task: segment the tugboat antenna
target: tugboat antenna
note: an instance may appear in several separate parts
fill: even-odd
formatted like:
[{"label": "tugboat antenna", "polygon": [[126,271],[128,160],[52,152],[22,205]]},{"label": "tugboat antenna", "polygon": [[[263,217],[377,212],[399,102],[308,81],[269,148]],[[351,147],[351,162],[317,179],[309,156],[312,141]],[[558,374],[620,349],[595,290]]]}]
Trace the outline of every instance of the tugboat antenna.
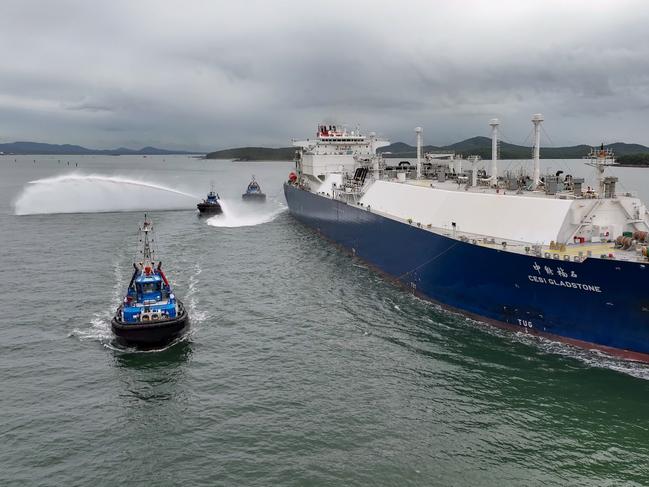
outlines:
[{"label": "tugboat antenna", "polygon": [[151,223],[147,219],[146,213],[145,218],[143,225],[140,230],[144,233],[143,244],[143,248],[142,253],[143,263],[150,262],[152,261],[152,256],[153,252],[150,245],[149,239],[149,235],[148,235],[151,230]]}]

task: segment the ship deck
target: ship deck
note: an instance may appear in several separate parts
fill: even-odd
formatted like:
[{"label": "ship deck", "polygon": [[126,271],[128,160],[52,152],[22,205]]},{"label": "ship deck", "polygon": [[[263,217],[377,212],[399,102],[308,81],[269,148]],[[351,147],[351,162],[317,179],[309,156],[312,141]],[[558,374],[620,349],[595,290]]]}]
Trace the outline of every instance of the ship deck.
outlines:
[{"label": "ship deck", "polygon": [[[562,261],[566,260],[580,262],[588,258],[598,258],[625,261],[647,262],[647,258],[642,255],[640,247],[626,250],[616,248],[614,242],[586,243],[578,243],[562,245],[536,245],[529,243],[510,241],[475,235],[464,232],[455,232],[445,229],[420,227],[424,230],[443,235],[447,237],[462,241],[467,241],[480,246],[515,253],[538,256]],[[381,215],[389,218],[399,220],[407,224],[411,223],[389,215]]]},{"label": "ship deck", "polygon": [[[596,258],[637,262],[647,262],[647,257],[642,256],[642,245],[637,245],[625,250],[616,247],[613,241],[574,243],[570,242],[563,245],[526,241],[518,241],[495,237],[491,235],[465,232],[457,228],[441,227],[417,222],[416,219],[406,219],[391,213],[382,212],[372,204],[371,211],[382,216],[438,234],[451,238],[498,250],[527,255],[532,255],[565,261],[581,262],[587,258]],[[596,195],[585,194],[578,196],[568,191],[562,191],[555,194],[549,194],[540,190],[504,190],[482,185],[467,188],[465,183],[454,180],[439,181],[426,178],[400,180],[396,178],[387,178],[386,181],[425,188],[433,188],[444,191],[480,194],[500,195],[508,197],[518,197],[545,200],[567,200],[595,198]],[[358,203],[366,188],[358,187],[350,193],[335,196],[323,192],[317,193],[324,197],[341,201],[353,206],[368,208]],[[633,197],[632,193],[621,193],[617,198]]]},{"label": "ship deck", "polygon": [[[454,232],[446,228],[436,228],[426,226],[425,230],[430,231],[460,240],[468,240],[480,246],[524,254],[534,254],[548,258],[561,260],[582,261],[587,258],[602,258],[614,260],[628,261],[647,262],[647,258],[643,256],[640,245],[626,250],[617,248],[613,241],[574,243],[562,245],[538,245],[528,242],[511,241],[458,231]],[[449,180],[442,182],[430,179],[408,179],[400,183],[416,186],[428,187],[450,191],[457,191],[487,194],[496,194],[547,199],[577,199],[578,197],[569,192],[561,192],[550,196],[543,191],[534,191],[526,190],[518,191],[498,189],[489,186],[465,187],[465,183],[459,183],[455,180]],[[386,217],[400,220],[406,223],[410,223],[387,213]],[[623,196],[633,196],[630,192]]]},{"label": "ship deck", "polygon": [[[647,262],[647,258],[643,256],[640,245],[625,250],[616,247],[613,241],[574,243],[549,245],[545,244],[541,245],[531,242],[516,241],[459,231],[448,228],[441,228],[428,225],[424,225],[390,214],[382,212],[372,208],[372,212],[393,220],[399,221],[405,224],[416,226],[423,230],[442,235],[454,239],[493,249],[527,255],[535,255],[556,260],[581,262],[587,258],[597,258],[633,262]],[[409,184],[426,187],[432,187],[454,191],[458,191],[458,184],[454,182],[440,182],[423,179],[425,180],[408,180],[401,184]],[[550,196],[540,191],[523,191],[524,196],[543,198],[559,197],[559,195]],[[475,192],[496,194],[496,189],[485,187],[469,189]],[[357,202],[341,200],[353,206],[357,206]],[[334,200],[332,196],[321,194],[321,196]],[[515,192],[511,191],[505,194],[515,195]]]},{"label": "ship deck", "polygon": [[[576,199],[577,197],[571,192],[563,191],[553,195],[549,195],[541,190],[508,190],[500,188],[498,189],[485,185],[472,186],[466,187],[466,182],[457,183],[459,181],[450,179],[443,182],[431,179],[406,179],[406,181],[402,181],[403,184],[440,189],[448,191],[458,191],[483,194],[496,194],[512,196],[521,196],[546,199]],[[586,198],[585,195],[580,198]]]}]

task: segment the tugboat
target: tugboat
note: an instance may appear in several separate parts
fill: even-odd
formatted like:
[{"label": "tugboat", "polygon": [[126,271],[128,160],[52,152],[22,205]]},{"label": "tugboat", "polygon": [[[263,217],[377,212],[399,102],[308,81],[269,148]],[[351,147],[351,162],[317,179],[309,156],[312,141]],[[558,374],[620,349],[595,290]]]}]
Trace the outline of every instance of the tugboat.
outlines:
[{"label": "tugboat", "polygon": [[188,313],[180,300],[176,298],[162,269],[162,262],[155,260],[155,252],[151,246],[153,240],[153,227],[151,221],[145,216],[144,224],[139,228],[139,241],[143,243],[143,248],[139,252],[140,261],[133,264],[134,271],[122,304],[118,308],[111,322],[112,330],[121,342],[137,345],[151,345],[167,343],[181,335],[189,325]]},{"label": "tugboat", "polygon": [[242,200],[246,201],[265,202],[266,196],[261,190],[260,186],[256,181],[253,174],[252,179],[247,188],[245,193],[242,196]]},{"label": "tugboat", "polygon": [[214,190],[213,185],[211,189],[207,196],[208,197],[201,202],[197,204],[197,208],[201,215],[210,215],[221,214],[223,211],[220,202],[219,203],[220,198],[218,194]]}]

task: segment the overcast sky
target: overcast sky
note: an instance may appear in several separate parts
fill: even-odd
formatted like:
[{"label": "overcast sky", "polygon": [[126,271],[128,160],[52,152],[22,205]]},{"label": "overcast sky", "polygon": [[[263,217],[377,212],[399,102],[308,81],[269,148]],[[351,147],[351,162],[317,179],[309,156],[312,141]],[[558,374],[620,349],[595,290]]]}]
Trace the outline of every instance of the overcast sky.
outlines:
[{"label": "overcast sky", "polygon": [[77,144],[102,148],[119,146],[212,149],[244,145],[286,146],[292,137],[310,137],[319,121],[363,127],[397,141],[414,142],[413,126],[423,125],[425,143],[446,144],[476,135],[489,135],[488,119],[499,116],[507,142],[529,143],[531,113],[545,114],[546,145],[625,141],[649,144],[649,1],[426,1],[248,0],[224,1],[164,0],[58,1],[3,0],[0,15],[0,142],[23,140]]}]

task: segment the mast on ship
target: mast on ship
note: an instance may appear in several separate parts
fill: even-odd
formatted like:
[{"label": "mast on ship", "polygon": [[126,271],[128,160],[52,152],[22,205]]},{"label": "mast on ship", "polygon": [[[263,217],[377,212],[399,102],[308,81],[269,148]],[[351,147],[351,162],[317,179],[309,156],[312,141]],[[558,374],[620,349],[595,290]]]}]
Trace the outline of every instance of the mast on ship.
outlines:
[{"label": "mast on ship", "polygon": [[605,148],[603,142],[599,149],[592,148],[588,156],[589,162],[585,163],[594,168],[599,189],[598,194],[598,198],[611,198],[615,196],[615,187],[618,180],[618,177],[605,176],[606,167],[613,165],[615,160],[613,151],[611,149]]},{"label": "mast on ship", "polygon": [[544,120],[543,115],[539,113],[533,115],[532,120],[534,127],[534,142],[533,153],[534,169],[532,181],[532,190],[537,189],[540,182],[540,146],[541,124]]},{"label": "mast on ship", "polygon": [[150,232],[152,234],[153,229],[152,222],[147,219],[147,215],[145,214],[144,222],[140,229],[141,234],[140,241],[143,245],[143,247],[140,251],[142,260],[141,261],[142,267],[153,266],[154,255],[155,253],[151,245],[153,241],[153,235],[149,236]]},{"label": "mast on ship", "polygon": [[423,131],[422,127],[416,127],[415,129],[417,145],[417,150],[416,154],[417,158],[416,168],[417,174],[417,179],[421,178],[422,151],[422,131]]},{"label": "mast on ship", "polygon": [[496,118],[490,120],[489,124],[492,130],[492,150],[491,171],[491,175],[492,185],[497,186],[498,171],[498,167],[497,163],[498,157],[498,127],[500,123],[498,119]]}]

